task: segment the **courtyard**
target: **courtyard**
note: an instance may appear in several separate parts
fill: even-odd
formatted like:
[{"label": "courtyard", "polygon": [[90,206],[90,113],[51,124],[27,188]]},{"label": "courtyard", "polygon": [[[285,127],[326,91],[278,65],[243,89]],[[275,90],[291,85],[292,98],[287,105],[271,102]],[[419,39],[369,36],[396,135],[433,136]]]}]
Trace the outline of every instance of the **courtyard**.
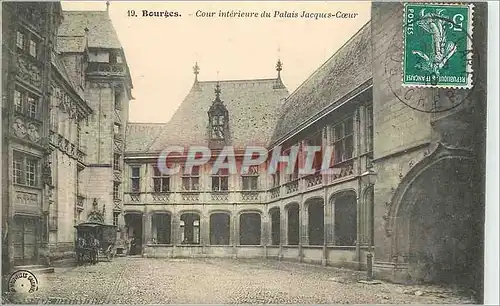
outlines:
[{"label": "courtyard", "polygon": [[30,296],[26,302],[39,302],[65,304],[73,303],[154,304],[184,303],[195,304],[331,304],[339,303],[376,304],[386,303],[390,304],[409,303],[417,304],[472,303],[470,299],[452,289],[433,286],[408,286],[388,283],[370,284],[359,283],[365,276],[364,272],[272,260],[214,259],[210,258],[188,259],[149,259],[137,257],[118,257],[109,262],[100,262],[95,265],[76,266],[70,263],[55,268],[55,273],[40,275],[38,292]]}]

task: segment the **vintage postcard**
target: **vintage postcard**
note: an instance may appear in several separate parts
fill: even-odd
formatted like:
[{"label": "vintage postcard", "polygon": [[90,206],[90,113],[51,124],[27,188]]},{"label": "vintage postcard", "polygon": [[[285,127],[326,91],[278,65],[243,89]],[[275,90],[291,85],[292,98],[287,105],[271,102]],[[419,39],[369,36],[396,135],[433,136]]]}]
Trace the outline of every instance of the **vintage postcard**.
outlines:
[{"label": "vintage postcard", "polygon": [[480,2],[321,2],[99,1],[25,2],[3,1],[2,14],[2,303],[20,304],[442,304],[484,303],[487,297],[485,250],[499,247],[485,240],[487,207],[486,193],[487,175],[499,170],[487,167],[487,144],[499,138],[487,126],[489,96],[487,70],[494,69],[488,59],[490,6]]}]

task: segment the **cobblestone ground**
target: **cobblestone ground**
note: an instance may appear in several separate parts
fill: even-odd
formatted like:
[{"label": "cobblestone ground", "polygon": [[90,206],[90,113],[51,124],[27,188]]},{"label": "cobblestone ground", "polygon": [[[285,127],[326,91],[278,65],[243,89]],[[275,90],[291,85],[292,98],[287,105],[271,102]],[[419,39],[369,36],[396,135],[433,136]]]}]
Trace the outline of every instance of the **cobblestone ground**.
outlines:
[{"label": "cobblestone ground", "polygon": [[363,273],[318,266],[270,260],[195,259],[166,259],[116,258],[111,262],[101,262],[96,265],[73,266],[56,269],[55,273],[43,276],[40,280],[40,290],[30,298],[57,303],[100,303],[157,304],[176,303],[205,304],[240,303],[279,304],[358,303],[382,304],[387,303],[395,304],[404,303],[431,304],[454,303],[472,303],[472,301],[444,288],[425,286],[406,286],[387,283],[375,284],[365,284],[356,282],[364,277]]}]

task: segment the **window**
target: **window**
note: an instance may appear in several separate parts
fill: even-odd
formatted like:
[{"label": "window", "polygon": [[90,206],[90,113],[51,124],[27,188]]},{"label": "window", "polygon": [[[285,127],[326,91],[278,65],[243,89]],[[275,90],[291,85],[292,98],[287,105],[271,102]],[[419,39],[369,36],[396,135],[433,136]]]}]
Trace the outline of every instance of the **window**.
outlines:
[{"label": "window", "polygon": [[118,123],[114,123],[114,133],[115,135],[119,135],[121,130],[121,125]]},{"label": "window", "polygon": [[131,168],[131,191],[134,193],[139,193],[140,191],[140,167],[136,166]]},{"label": "window", "polygon": [[278,170],[276,170],[276,173],[272,175],[273,185],[271,186],[276,187],[280,185],[280,171]]},{"label": "window", "polygon": [[114,226],[118,226],[118,222],[119,214],[121,213],[117,212],[113,212],[113,224]]},{"label": "window", "polygon": [[113,170],[120,170],[120,158],[121,158],[120,154],[116,154],[115,152],[113,160]]},{"label": "window", "polygon": [[20,91],[16,90],[15,89],[14,96],[14,107],[16,112],[22,112],[22,93]]},{"label": "window", "polygon": [[[312,146],[321,147],[322,145],[322,132],[320,131],[309,137],[306,141],[306,145],[308,146]],[[318,171],[321,169],[322,163],[322,153],[321,151],[317,151],[314,153],[314,157],[312,165],[312,169]]]},{"label": "window", "polygon": [[77,124],[76,133],[76,144],[77,148],[80,148],[81,136],[81,125],[79,120],[76,124]]},{"label": "window", "polygon": [[182,175],[182,186],[183,190],[188,191],[195,191],[199,190],[199,166],[193,166],[191,173],[185,174],[184,168],[183,170]]},{"label": "window", "polygon": [[218,139],[216,140],[224,139],[224,123],[225,117],[222,115],[215,115],[213,116],[212,117],[212,139]]},{"label": "window", "polygon": [[37,116],[38,104],[38,100],[35,98],[31,96],[29,96],[28,99],[28,116],[32,118],[36,118]]},{"label": "window", "polygon": [[[299,165],[299,160],[298,156],[296,157],[293,173],[289,174],[288,173],[288,169],[289,163],[287,163],[285,168],[284,168],[287,174],[288,182],[298,179]],[[290,156],[291,152],[291,149],[288,149],[283,152],[283,156]],[[292,162],[291,160],[290,162]]]},{"label": "window", "polygon": [[119,188],[120,184],[116,182],[114,182],[113,185],[113,200],[118,200],[120,199],[119,192]]},{"label": "window", "polygon": [[350,117],[333,127],[333,134],[334,158],[334,163],[336,164],[351,159],[353,156],[353,119],[354,118]]},{"label": "window", "polygon": [[23,172],[23,158],[19,156],[14,156],[13,167],[13,179],[14,183],[19,184],[23,184],[22,174]]},{"label": "window", "polygon": [[169,192],[170,190],[170,180],[169,176],[161,172],[159,168],[155,166],[153,166],[153,182],[154,192],[160,193]]},{"label": "window", "polygon": [[212,191],[227,191],[228,189],[228,177],[229,179],[228,173],[228,169],[219,169],[218,173],[212,176]]},{"label": "window", "polygon": [[25,35],[23,33],[19,32],[17,32],[16,46],[21,49],[25,48],[24,47],[24,41]]},{"label": "window", "polygon": [[38,159],[21,154],[15,152],[13,160],[13,179],[14,183],[28,186],[32,187],[36,187],[38,183]]},{"label": "window", "polygon": [[373,106],[371,105],[366,107],[365,119],[366,125],[366,151],[368,152],[373,151],[373,139],[374,135],[373,130]]},{"label": "window", "polygon": [[31,56],[36,58],[37,56],[37,43],[35,41],[31,40],[30,39],[29,49],[29,53]]},{"label": "window", "polygon": [[243,190],[257,190],[258,188],[258,176],[259,176],[257,167],[253,166],[254,167],[250,167],[248,173],[242,175],[242,184]]},{"label": "window", "polygon": [[115,88],[114,97],[114,104],[115,110],[121,110],[120,91],[116,89]]}]

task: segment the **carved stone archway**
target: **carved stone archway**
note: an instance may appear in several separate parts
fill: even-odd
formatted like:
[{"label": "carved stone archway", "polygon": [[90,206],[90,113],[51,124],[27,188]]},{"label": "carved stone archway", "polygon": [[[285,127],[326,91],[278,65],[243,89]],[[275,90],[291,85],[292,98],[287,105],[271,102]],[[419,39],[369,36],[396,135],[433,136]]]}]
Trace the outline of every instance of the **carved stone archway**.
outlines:
[{"label": "carved stone archway", "polygon": [[481,187],[477,179],[477,163],[468,150],[448,148],[439,143],[435,150],[412,168],[402,180],[391,201],[386,224],[386,232],[391,238],[392,261],[405,271],[405,280],[412,282],[432,282],[462,284],[469,286],[478,280],[482,267],[478,264],[482,246],[482,214],[484,202],[475,195]]}]

